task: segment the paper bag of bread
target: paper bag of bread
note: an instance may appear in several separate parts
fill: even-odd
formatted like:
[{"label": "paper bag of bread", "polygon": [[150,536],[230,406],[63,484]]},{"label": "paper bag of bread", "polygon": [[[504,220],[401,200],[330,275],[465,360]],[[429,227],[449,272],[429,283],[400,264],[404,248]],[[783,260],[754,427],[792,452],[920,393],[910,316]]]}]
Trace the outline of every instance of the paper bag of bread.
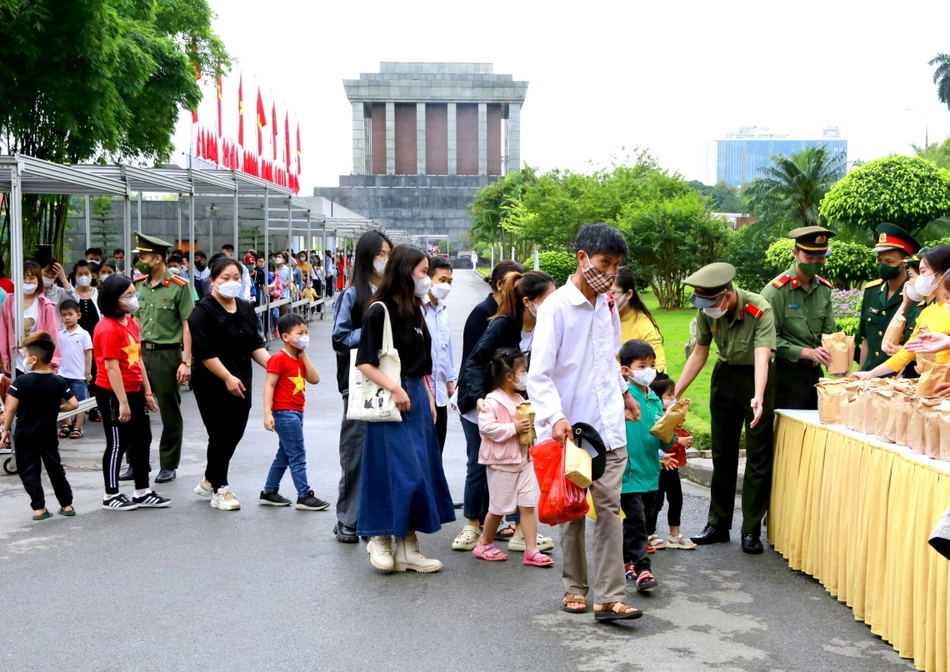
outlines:
[{"label": "paper bag of bread", "polygon": [[849,381],[845,386],[844,390],[839,399],[841,414],[842,424],[849,429],[853,430],[857,427],[858,404],[857,406],[859,393],[863,385],[863,381]]},{"label": "paper bag of bread", "polygon": [[909,394],[900,390],[896,390],[893,402],[893,407],[888,419],[887,434],[893,443],[900,445],[908,445],[908,428],[911,416],[913,412],[915,397],[913,393]]},{"label": "paper bag of bread", "polygon": [[904,331],[906,330],[907,321],[902,310],[897,313],[893,316],[886,329],[883,336],[883,342],[890,343],[899,346],[902,344]]},{"label": "paper bag of bread", "polygon": [[519,419],[528,419],[531,423],[531,427],[526,433],[518,433],[519,445],[528,447],[532,446],[536,443],[537,435],[534,426],[535,414],[531,402],[526,400],[519,403],[516,407],[516,417]]},{"label": "paper bag of bread", "polygon": [[[940,455],[939,459],[950,461],[950,412],[943,412],[938,415],[938,420],[940,432]],[[940,405],[946,407],[946,401]]]},{"label": "paper bag of bread", "polygon": [[691,403],[689,399],[681,399],[675,401],[666,411],[662,417],[651,428],[650,433],[665,443],[669,443],[672,439],[677,429],[682,425],[686,418]]},{"label": "paper bag of bread", "polygon": [[[936,363],[936,353],[915,353],[916,355],[917,366],[920,367],[921,363],[925,361],[929,361],[932,363]],[[921,335],[932,331],[927,324],[919,324],[912,338],[917,338]]]},{"label": "paper bag of bread", "polygon": [[879,410],[875,408],[874,397],[874,391],[882,386],[883,381],[879,379],[865,381],[860,391],[858,403],[860,409],[860,417],[858,421],[858,426],[854,430],[868,434],[875,434],[876,430],[876,418]]},{"label": "paper bag of bread", "polygon": [[939,364],[927,360],[918,363],[920,371],[920,377],[918,380],[915,392],[917,396],[924,397],[929,397],[934,395],[934,388],[938,383],[950,382],[950,364]]},{"label": "paper bag of bread", "polygon": [[895,409],[894,404],[896,396],[896,392],[885,387],[874,390],[873,394],[874,408],[876,414],[875,423],[875,435],[878,440],[887,443],[892,443],[893,439],[888,434],[890,418]]},{"label": "paper bag of bread", "polygon": [[854,359],[854,338],[843,333],[840,332],[831,334],[822,334],[822,347],[829,351],[831,358],[831,362],[827,367],[828,373],[834,375],[843,375],[851,372]]},{"label": "paper bag of bread", "polygon": [[950,403],[946,400],[941,400],[938,404],[928,407],[925,414],[924,425],[924,439],[923,454],[927,455],[935,459],[941,459],[941,436],[940,431],[941,421],[941,417],[950,413]]},{"label": "paper bag of bread", "polygon": [[843,425],[842,417],[841,402],[847,382],[843,380],[829,379],[821,379],[817,385],[819,421],[825,425]]},{"label": "paper bag of bread", "polygon": [[912,409],[908,424],[907,444],[915,454],[924,454],[925,450],[925,419],[930,409],[940,404],[942,400],[933,398],[927,398],[915,397],[912,403]]},{"label": "paper bag of bread", "polygon": [[590,486],[592,482],[592,458],[589,452],[582,448],[577,447],[571,439],[567,439],[565,451],[565,477],[580,488],[586,488]]}]

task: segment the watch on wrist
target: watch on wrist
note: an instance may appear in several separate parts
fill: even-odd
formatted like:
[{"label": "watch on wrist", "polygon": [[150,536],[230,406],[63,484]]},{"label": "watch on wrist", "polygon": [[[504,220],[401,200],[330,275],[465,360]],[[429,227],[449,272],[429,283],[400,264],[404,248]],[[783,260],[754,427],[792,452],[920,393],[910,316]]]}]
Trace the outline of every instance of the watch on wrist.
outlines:
[{"label": "watch on wrist", "polygon": [[191,367],[192,363],[192,361],[190,360],[182,360],[182,362],[181,363],[187,367]]}]

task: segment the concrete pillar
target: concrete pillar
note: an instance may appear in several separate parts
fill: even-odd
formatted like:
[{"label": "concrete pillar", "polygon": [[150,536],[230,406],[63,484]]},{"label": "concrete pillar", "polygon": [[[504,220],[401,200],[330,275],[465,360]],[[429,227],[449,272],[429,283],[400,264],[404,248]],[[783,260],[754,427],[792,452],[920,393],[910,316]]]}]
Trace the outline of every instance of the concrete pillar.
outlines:
[{"label": "concrete pillar", "polygon": [[455,103],[447,103],[447,139],[448,147],[447,151],[448,159],[448,175],[452,176],[457,174],[457,133],[456,116],[457,108]]},{"label": "concrete pillar", "polygon": [[386,175],[395,175],[395,104],[392,102],[386,102],[386,117]]},{"label": "concrete pillar", "polygon": [[422,175],[426,174],[426,103],[417,103],[416,117],[417,125],[417,174]]},{"label": "concrete pillar", "polygon": [[488,130],[487,115],[487,103],[478,103],[477,131],[478,135],[478,175],[488,175],[488,153],[487,134]]},{"label": "concrete pillar", "polygon": [[521,104],[513,103],[509,105],[507,149],[508,162],[505,173],[521,170],[520,143],[520,116]]},{"label": "concrete pillar", "polygon": [[366,168],[367,164],[365,117],[363,102],[352,102],[353,148],[353,161],[352,170],[354,175],[361,175],[367,172]]}]

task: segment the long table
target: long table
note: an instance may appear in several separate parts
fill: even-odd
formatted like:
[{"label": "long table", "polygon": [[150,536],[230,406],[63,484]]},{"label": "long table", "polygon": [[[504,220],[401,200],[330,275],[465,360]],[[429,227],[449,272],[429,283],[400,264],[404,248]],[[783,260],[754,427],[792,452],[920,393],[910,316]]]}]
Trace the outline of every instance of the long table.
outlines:
[{"label": "long table", "polygon": [[792,568],[814,576],[829,593],[852,608],[855,618],[868,624],[873,632],[891,644],[902,657],[912,659],[919,670],[946,672],[950,667],[948,652],[950,604],[950,563],[926,543],[941,514],[950,506],[950,463],[914,454],[909,448],[880,442],[874,436],[851,431],[842,426],[821,426],[816,411],[779,411],[776,420],[774,476],[768,524],[768,538]]}]

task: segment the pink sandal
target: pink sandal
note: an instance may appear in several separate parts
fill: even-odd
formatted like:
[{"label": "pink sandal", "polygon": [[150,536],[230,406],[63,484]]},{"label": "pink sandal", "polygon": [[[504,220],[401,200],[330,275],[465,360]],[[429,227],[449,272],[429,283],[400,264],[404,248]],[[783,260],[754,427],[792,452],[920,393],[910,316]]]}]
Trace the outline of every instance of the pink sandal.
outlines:
[{"label": "pink sandal", "polygon": [[536,549],[530,552],[526,552],[524,557],[523,564],[528,565],[542,567],[551,567],[554,565],[553,560],[548,556],[543,554],[538,550]]},{"label": "pink sandal", "polygon": [[475,556],[481,559],[494,562],[507,560],[508,556],[502,552],[492,544],[482,545],[480,542],[472,552]]}]

